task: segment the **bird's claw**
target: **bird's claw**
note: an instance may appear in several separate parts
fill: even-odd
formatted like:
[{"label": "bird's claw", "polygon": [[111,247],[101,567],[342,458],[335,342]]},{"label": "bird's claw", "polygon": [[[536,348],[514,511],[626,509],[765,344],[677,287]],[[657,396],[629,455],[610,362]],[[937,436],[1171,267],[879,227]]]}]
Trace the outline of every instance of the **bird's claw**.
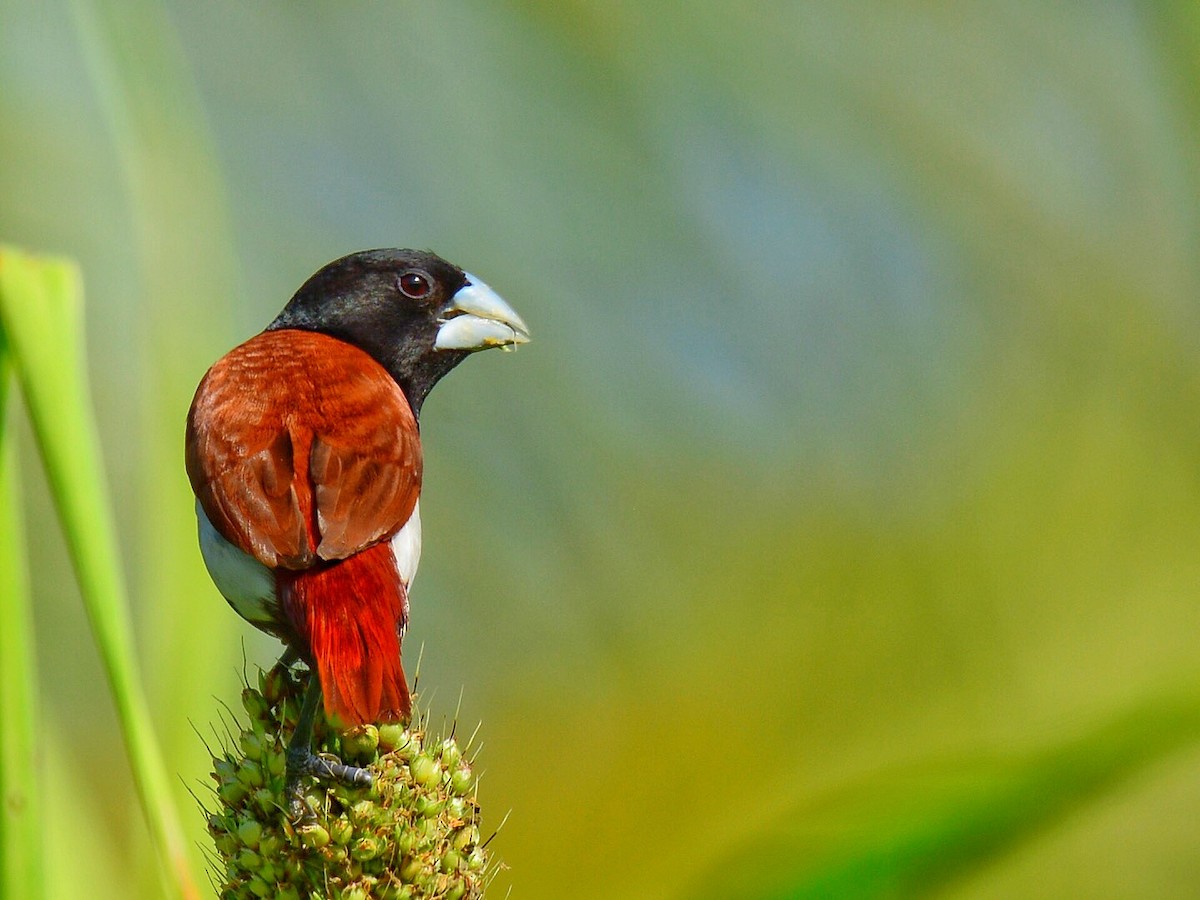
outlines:
[{"label": "bird's claw", "polygon": [[312,756],[309,762],[311,768],[307,773],[321,780],[333,780],[352,787],[362,787],[369,788],[373,782],[373,777],[369,770],[363,767],[354,766],[317,756]]},{"label": "bird's claw", "polygon": [[299,823],[315,820],[312,809],[306,801],[302,780],[306,777],[312,777],[320,781],[334,781],[350,787],[369,788],[373,783],[373,777],[369,769],[349,765],[308,752],[303,755],[289,755],[287,767],[287,779],[286,792],[290,799],[289,803],[292,821]]}]

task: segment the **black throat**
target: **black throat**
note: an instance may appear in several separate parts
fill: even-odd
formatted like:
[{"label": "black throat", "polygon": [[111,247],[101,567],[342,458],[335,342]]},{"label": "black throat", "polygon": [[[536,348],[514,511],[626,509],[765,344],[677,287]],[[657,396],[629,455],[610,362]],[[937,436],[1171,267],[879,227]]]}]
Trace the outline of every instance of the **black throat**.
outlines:
[{"label": "black throat", "polygon": [[407,399],[415,417],[419,419],[423,402],[437,382],[469,355],[468,351],[454,350],[428,352],[412,361],[401,359],[395,359],[390,362],[372,354],[386,369],[399,386]]}]

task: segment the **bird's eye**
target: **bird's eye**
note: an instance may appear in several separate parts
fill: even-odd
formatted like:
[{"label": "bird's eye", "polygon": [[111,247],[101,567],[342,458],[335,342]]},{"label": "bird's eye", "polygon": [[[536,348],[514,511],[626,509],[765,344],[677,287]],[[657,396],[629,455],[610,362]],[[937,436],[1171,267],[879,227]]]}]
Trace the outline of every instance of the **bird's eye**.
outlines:
[{"label": "bird's eye", "polygon": [[399,277],[398,282],[401,292],[410,299],[419,300],[428,296],[432,289],[429,278],[421,272],[409,271],[404,273]]}]

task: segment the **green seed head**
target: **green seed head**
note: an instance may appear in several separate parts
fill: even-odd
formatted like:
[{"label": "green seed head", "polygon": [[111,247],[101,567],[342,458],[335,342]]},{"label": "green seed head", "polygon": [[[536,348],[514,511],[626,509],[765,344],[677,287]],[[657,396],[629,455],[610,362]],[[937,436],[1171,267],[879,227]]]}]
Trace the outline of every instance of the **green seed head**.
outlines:
[{"label": "green seed head", "polygon": [[254,851],[250,849],[242,849],[237,856],[237,866],[245,871],[257,873],[262,867],[262,861],[260,856]]},{"label": "green seed head", "polygon": [[261,769],[259,765],[251,759],[247,757],[238,768],[237,779],[243,785],[249,789],[256,789],[263,786],[265,780]]},{"label": "green seed head", "polygon": [[226,758],[214,758],[213,763],[213,777],[218,783],[223,784],[236,778],[237,766],[232,760]]},{"label": "green seed head", "polygon": [[262,834],[263,828],[260,822],[252,819],[246,819],[242,821],[237,830],[237,835],[242,844],[251,849],[258,849]]},{"label": "green seed head", "polygon": [[274,833],[260,838],[258,847],[260,854],[265,858],[277,858],[277,857],[284,845],[284,839],[282,835],[278,833]]},{"label": "green seed head", "polygon": [[414,846],[416,836],[411,828],[405,824],[401,824],[394,828],[392,836],[392,845],[395,851],[396,857],[402,857],[410,854]]},{"label": "green seed head", "polygon": [[466,799],[461,796],[451,796],[446,803],[446,811],[451,820],[459,822],[464,821],[468,811],[468,807]]},{"label": "green seed head", "polygon": [[270,788],[265,787],[257,790],[251,795],[251,799],[260,812],[268,814],[275,810],[279,809],[280,798],[276,792]]},{"label": "green seed head", "polygon": [[243,707],[252,721],[265,719],[269,712],[270,705],[261,692],[248,687],[242,691],[242,701]]},{"label": "green seed head", "polygon": [[318,824],[303,825],[296,829],[296,833],[303,845],[312,849],[319,849],[325,847],[330,841],[330,834],[325,828]]},{"label": "green seed head", "polygon": [[441,747],[440,758],[443,766],[448,769],[453,769],[462,757],[462,754],[453,738],[447,738],[442,742]]},{"label": "green seed head", "polygon": [[469,793],[473,793],[475,782],[470,766],[464,762],[452,771],[450,778],[450,787],[452,792],[457,795],[462,796]]},{"label": "green seed head", "polygon": [[336,844],[343,846],[349,843],[354,833],[353,827],[348,819],[344,817],[340,817],[331,823],[330,832],[332,838]]},{"label": "green seed head", "polygon": [[256,761],[260,759],[262,755],[265,741],[265,737],[252,730],[246,730],[241,733],[239,741],[243,754],[247,759]]},{"label": "green seed head", "polygon": [[377,810],[377,805],[371,801],[363,799],[353,803],[350,809],[350,814],[354,822],[364,825],[369,824]]},{"label": "green seed head", "polygon": [[222,784],[218,790],[218,797],[224,804],[230,807],[236,807],[238,803],[246,797],[248,793],[247,789],[238,781],[234,780]]},{"label": "green seed head", "polygon": [[225,834],[215,837],[214,842],[218,853],[223,857],[229,857],[236,853],[239,847],[238,839],[233,835]]},{"label": "green seed head", "polygon": [[372,762],[379,744],[379,732],[375,725],[365,725],[345,732],[341,736],[341,745],[344,759],[362,762]]},{"label": "green seed head", "polygon": [[426,796],[419,796],[414,804],[416,812],[421,816],[428,819],[432,819],[438,817],[446,807],[445,802],[439,798]]},{"label": "green seed head", "polygon": [[397,739],[396,748],[396,752],[399,758],[405,761],[410,761],[419,755],[422,750],[420,735],[416,732],[407,729],[402,731]]},{"label": "green seed head", "polygon": [[382,843],[378,838],[373,835],[366,835],[358,839],[354,845],[351,852],[352,856],[357,860],[361,862],[372,860],[376,858],[380,853],[382,849]]},{"label": "green seed head", "polygon": [[442,872],[448,873],[456,871],[462,862],[460,854],[455,849],[449,849],[442,855],[439,866]]},{"label": "green seed head", "polygon": [[267,771],[271,777],[279,777],[285,774],[286,768],[286,753],[269,748],[264,751],[265,756],[263,761]]},{"label": "green seed head", "polygon": [[401,878],[408,883],[414,883],[422,875],[423,865],[420,859],[414,856],[405,857],[399,872]]},{"label": "green seed head", "polygon": [[419,755],[410,762],[410,769],[413,780],[424,787],[434,787],[440,779],[441,771],[436,761],[431,757],[424,755]]},{"label": "green seed head", "polygon": [[408,736],[404,726],[399,723],[390,723],[378,726],[379,748],[384,753],[396,750],[407,741]]},{"label": "green seed head", "polygon": [[452,840],[452,846],[457,850],[462,851],[467,849],[479,842],[479,833],[478,828],[473,825],[469,825],[459,829],[454,834]]},{"label": "green seed head", "polygon": [[365,726],[340,733],[328,727],[319,712],[313,752],[334,755],[350,764],[369,767],[374,783],[366,788],[306,778],[299,783],[307,813],[296,822],[291,812],[294,799],[286,787],[286,754],[305,681],[277,669],[259,679],[259,688],[243,691],[242,704],[250,720],[236,736],[236,746],[213,760],[213,777],[217,785],[217,806],[209,811],[208,826],[219,861],[213,869],[222,900],[253,900],[262,896],[289,900],[424,900],[428,898],[480,898],[493,867],[480,845],[479,812],[471,764],[455,741],[424,735],[419,721]]},{"label": "green seed head", "polygon": [[[263,698],[270,707],[274,707],[290,692],[291,684],[285,670],[279,667],[275,667],[268,672],[260,672],[259,681],[259,691]],[[243,704],[245,699],[243,694]]]}]

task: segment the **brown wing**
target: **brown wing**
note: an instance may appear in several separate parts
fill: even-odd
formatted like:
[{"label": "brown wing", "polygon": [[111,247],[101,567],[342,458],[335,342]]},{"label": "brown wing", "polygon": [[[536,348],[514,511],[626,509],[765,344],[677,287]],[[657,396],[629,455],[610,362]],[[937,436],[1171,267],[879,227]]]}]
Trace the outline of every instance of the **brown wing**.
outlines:
[{"label": "brown wing", "polygon": [[224,356],[201,381],[189,414],[187,434],[187,470],[195,493],[213,525],[226,539],[272,568],[304,569],[320,560],[342,559],[392,535],[406,522],[420,493],[422,462],[416,421],[402,392],[384,369],[363,350],[316,332],[288,331],[264,332]]}]

